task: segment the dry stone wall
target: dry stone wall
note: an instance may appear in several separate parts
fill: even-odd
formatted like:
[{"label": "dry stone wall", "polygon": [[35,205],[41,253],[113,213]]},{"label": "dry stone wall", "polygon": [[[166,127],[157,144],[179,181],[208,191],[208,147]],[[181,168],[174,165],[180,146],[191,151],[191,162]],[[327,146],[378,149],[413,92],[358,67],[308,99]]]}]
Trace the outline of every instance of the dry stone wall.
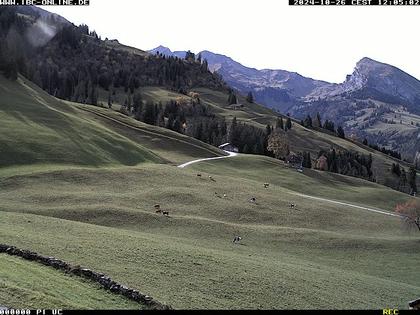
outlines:
[{"label": "dry stone wall", "polygon": [[59,270],[85,278],[97,283],[105,289],[110,291],[116,294],[120,294],[132,300],[145,305],[152,309],[160,309],[158,310],[172,309],[169,305],[162,304],[151,297],[136,290],[123,285],[113,280],[104,274],[79,266],[73,266],[59,259],[40,255],[38,253],[27,250],[23,250],[16,247],[4,244],[0,244],[0,253],[5,253],[14,256],[18,256],[24,259],[37,262],[47,266],[49,266]]}]

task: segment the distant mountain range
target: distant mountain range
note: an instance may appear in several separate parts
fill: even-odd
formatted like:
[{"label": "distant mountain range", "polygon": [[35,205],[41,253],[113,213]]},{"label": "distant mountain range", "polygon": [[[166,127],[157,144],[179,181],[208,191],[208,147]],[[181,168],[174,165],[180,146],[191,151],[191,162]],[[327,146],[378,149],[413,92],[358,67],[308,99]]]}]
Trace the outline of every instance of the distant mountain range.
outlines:
[{"label": "distant mountain range", "polygon": [[[415,153],[420,150],[420,81],[396,67],[367,58],[363,58],[357,63],[353,73],[347,76],[343,83],[336,84],[305,77],[295,72],[266,69],[259,70],[245,66],[226,56],[208,51],[201,51],[201,57],[207,60],[211,71],[215,71],[221,75],[228,85],[237,90],[242,94],[252,91],[257,102],[284,113],[289,113],[300,120],[309,115],[314,116],[319,111],[323,120],[328,119],[344,127],[347,134],[359,138],[366,138],[369,142],[381,145],[396,150],[400,150],[407,158],[412,158]],[[155,54],[158,52],[168,56],[185,57],[185,51],[172,52],[168,47],[160,46],[148,52]]]},{"label": "distant mountain range", "polygon": [[[267,69],[259,70],[247,67],[224,55],[218,54],[208,51],[200,52],[202,58],[207,60],[210,70],[218,72],[223,78],[228,85],[244,94],[252,90],[255,100],[265,105],[283,111],[292,106],[298,100],[310,94],[318,88],[331,85],[330,83],[305,77],[295,72],[291,72],[283,70],[273,70]],[[176,51],[172,52],[168,47],[160,46],[149,51],[152,54],[160,53],[167,56],[175,56],[181,58],[185,57],[186,51]]]}]

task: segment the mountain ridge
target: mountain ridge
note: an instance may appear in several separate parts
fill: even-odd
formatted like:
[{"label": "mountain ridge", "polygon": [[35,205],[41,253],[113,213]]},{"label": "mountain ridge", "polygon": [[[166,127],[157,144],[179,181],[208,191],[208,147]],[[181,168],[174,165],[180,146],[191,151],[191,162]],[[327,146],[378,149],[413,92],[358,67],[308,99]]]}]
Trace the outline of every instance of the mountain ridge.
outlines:
[{"label": "mountain ridge", "polygon": [[[256,100],[265,104],[265,105],[279,109],[290,106],[290,102],[302,98],[318,87],[332,84],[327,82],[306,77],[296,72],[278,69],[274,70],[270,69],[258,69],[245,66],[229,57],[222,54],[215,53],[205,50],[198,53],[202,58],[207,60],[211,71],[215,71],[221,75],[227,84],[245,94],[249,91],[253,92]],[[167,47],[161,46],[148,51],[152,54],[161,53],[167,56],[175,56],[183,58],[186,52],[182,51],[173,52]],[[278,90],[279,93],[272,93],[267,97],[265,90],[270,91]],[[279,108],[278,103],[286,105]]]},{"label": "mountain ridge", "polygon": [[[333,121],[338,125],[342,125],[346,132],[361,141],[366,138],[371,142],[404,153],[406,158],[412,159],[420,149],[420,143],[418,139],[420,122],[420,92],[420,80],[395,66],[381,62],[365,56],[357,62],[352,73],[347,75],[342,83],[331,83],[305,77],[295,72],[285,70],[257,69],[244,66],[227,56],[206,51],[202,51],[200,56],[206,59],[209,65],[209,69],[218,73],[232,87],[245,96],[251,90],[256,101],[268,107],[283,113],[287,113],[299,119],[304,119],[308,115],[315,116],[319,111],[323,120],[327,119]],[[172,53],[168,47],[160,46],[168,54]],[[177,56],[182,56],[182,52],[177,52]]]}]

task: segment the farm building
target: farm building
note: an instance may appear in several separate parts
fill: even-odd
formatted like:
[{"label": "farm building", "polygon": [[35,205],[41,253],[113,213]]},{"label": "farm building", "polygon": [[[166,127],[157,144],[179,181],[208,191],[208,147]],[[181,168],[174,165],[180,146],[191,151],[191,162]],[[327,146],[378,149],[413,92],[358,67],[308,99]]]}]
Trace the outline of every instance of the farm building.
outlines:
[{"label": "farm building", "polygon": [[302,167],[303,157],[300,155],[295,154],[295,153],[292,152],[288,154],[285,159],[285,162],[295,168],[300,168]]},{"label": "farm building", "polygon": [[237,152],[239,151],[237,147],[229,143],[226,143],[221,145],[220,144],[219,148],[226,151],[233,152]]}]

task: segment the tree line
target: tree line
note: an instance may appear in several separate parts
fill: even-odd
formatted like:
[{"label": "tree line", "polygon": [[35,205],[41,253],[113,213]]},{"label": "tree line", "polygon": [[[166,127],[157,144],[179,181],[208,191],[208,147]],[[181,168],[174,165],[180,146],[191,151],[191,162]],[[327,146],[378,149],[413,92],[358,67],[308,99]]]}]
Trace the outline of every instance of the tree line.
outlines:
[{"label": "tree line", "polygon": [[363,178],[371,181],[375,181],[373,174],[372,168],[373,158],[371,154],[367,155],[361,154],[357,152],[350,151],[344,150],[337,150],[333,148],[328,151],[320,150],[318,154],[318,158],[316,166],[317,169],[350,176]]},{"label": "tree line", "polygon": [[417,186],[416,182],[417,176],[416,168],[413,166],[410,167],[408,173],[407,173],[405,169],[398,164],[400,163],[393,163],[391,167],[391,173],[396,177],[398,182],[396,187],[393,187],[402,192],[407,192],[411,195],[415,195],[417,192]]},{"label": "tree line", "polygon": [[375,150],[381,152],[385,154],[393,157],[397,159],[401,160],[401,153],[397,151],[389,149],[384,148],[386,147],[381,147],[376,144],[369,144],[366,138],[363,140],[363,144],[366,145]]},{"label": "tree line", "polygon": [[345,134],[344,130],[341,125],[336,128],[334,122],[328,120],[328,119],[323,122],[322,122],[320,114],[318,112],[313,120],[309,113],[306,118],[300,122],[301,125],[308,128],[315,128],[327,130],[333,133],[339,137],[344,139],[345,138]]}]

